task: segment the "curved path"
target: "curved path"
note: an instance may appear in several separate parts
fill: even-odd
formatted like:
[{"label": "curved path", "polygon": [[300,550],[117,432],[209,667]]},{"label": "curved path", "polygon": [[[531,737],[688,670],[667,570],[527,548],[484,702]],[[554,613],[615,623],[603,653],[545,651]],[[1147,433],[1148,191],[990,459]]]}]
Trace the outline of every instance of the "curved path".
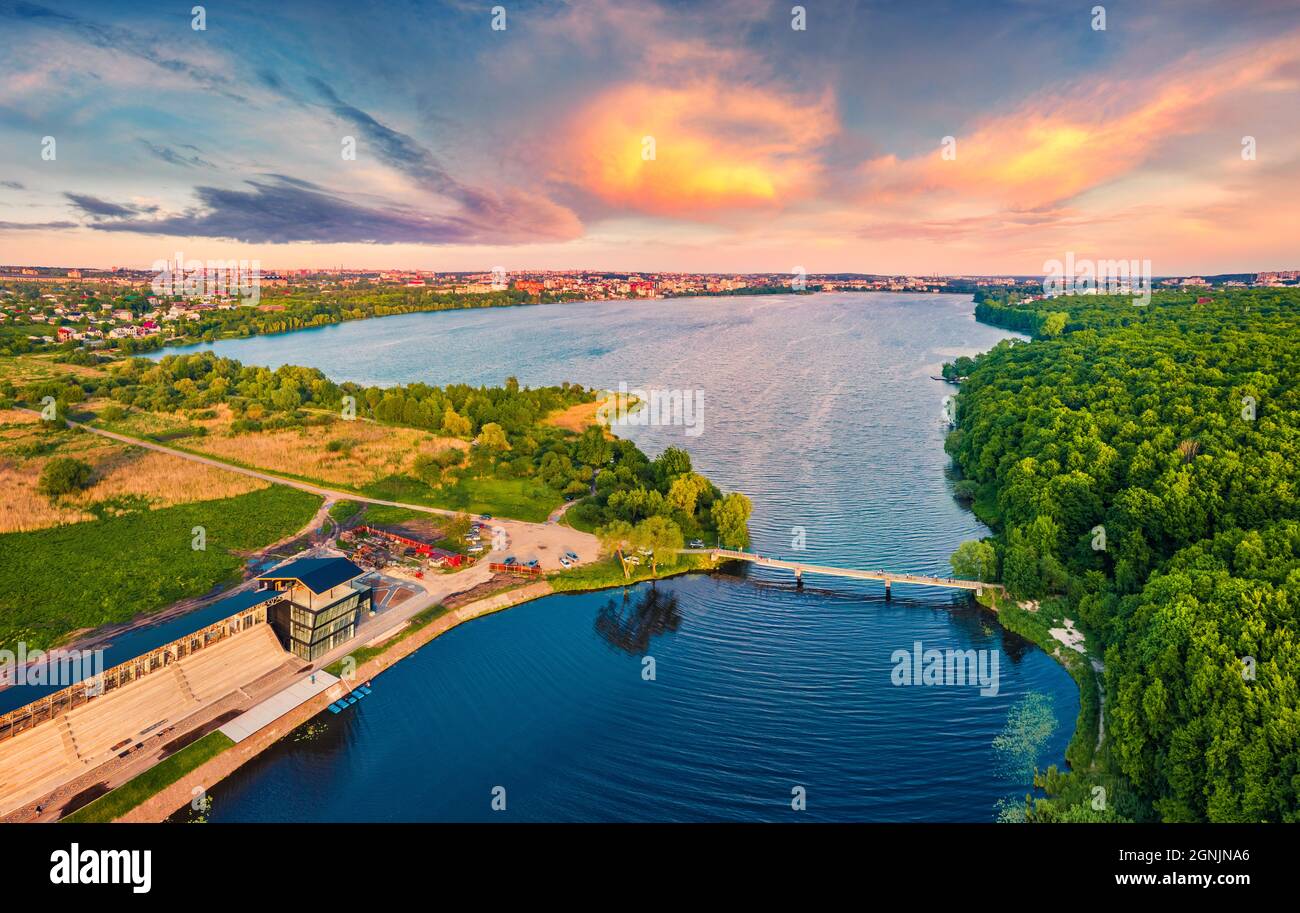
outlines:
[{"label": "curved path", "polygon": [[[460,511],[409,503],[378,499],[348,491],[334,489],[242,466],[142,439],[99,428],[69,419],[64,419],[67,426],[132,446],[136,446],[280,485],[284,485],[317,495],[329,501],[346,500],[445,516],[456,516]],[[493,524],[504,528],[516,549],[525,553],[521,556],[525,561],[536,556],[544,568],[560,569],[558,558],[567,550],[579,554],[581,563],[596,560],[600,546],[595,536],[558,523],[536,523],[522,520],[494,519]],[[534,555],[531,550],[549,553]],[[35,415],[37,410],[25,409]],[[508,550],[500,548],[502,555]]]}]

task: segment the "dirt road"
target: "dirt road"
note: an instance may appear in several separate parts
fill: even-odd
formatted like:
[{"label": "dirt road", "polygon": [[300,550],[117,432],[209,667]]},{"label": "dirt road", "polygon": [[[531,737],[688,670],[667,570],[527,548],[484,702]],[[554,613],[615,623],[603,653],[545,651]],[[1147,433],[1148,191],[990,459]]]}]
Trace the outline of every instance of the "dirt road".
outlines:
[{"label": "dirt road", "polygon": [[[595,561],[599,553],[599,544],[594,536],[554,522],[538,523],[508,519],[494,519],[490,525],[504,529],[511,543],[506,548],[493,548],[490,556],[495,561],[513,553],[521,563],[536,558],[544,570],[560,570],[559,559],[567,550],[579,555],[579,563]],[[98,428],[65,418],[68,427],[147,449],[276,484],[287,486],[318,495],[328,501],[347,500],[445,516],[456,516],[457,511],[424,505],[378,499],[346,491],[332,489],[263,471],[240,466],[142,439]]]}]

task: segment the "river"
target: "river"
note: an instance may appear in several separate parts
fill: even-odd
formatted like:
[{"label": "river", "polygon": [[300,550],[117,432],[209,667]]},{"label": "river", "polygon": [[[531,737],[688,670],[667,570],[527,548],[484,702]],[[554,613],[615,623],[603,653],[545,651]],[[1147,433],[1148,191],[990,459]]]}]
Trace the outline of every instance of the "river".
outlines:
[{"label": "river", "polygon": [[[457,627],[375,680],[373,693],[345,713],[318,717],[311,736],[285,740],[213,788],[213,821],[988,821],[1031,789],[1028,764],[1061,764],[1078,708],[1077,688],[1061,666],[958,593],[897,585],[888,603],[879,584],[813,576],[801,592],[781,573],[754,568],[745,576],[693,576],[611,592],[553,596]],[[942,401],[953,389],[932,378],[946,359],[987,349],[1010,333],[974,322],[969,295],[839,294],[603,302],[413,314],[167,351],[212,350],[252,365],[314,365],[337,381],[499,384],[510,374],[529,386],[573,381],[590,387],[703,391],[704,412],[697,436],[680,426],[622,428],[651,456],[673,444],[689,449],[698,468],[726,490],[741,489],[754,500],[751,530],[756,551],[815,563],[947,575],[951,550],[986,530],[951,494]],[[996,695],[968,685],[896,685],[894,652],[974,649],[999,662]],[[1010,751],[998,737],[1026,704],[1052,716],[1052,734]],[[504,789],[505,810],[490,807],[497,786]]]}]

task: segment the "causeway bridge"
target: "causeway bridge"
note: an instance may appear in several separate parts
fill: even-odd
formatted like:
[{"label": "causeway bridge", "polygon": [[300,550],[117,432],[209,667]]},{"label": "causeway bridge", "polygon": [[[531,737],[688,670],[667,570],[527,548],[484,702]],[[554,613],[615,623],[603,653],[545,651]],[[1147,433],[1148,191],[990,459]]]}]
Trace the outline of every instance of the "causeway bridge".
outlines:
[{"label": "causeway bridge", "polygon": [[682,554],[706,554],[717,560],[733,560],[744,561],[758,565],[785,569],[794,573],[797,585],[802,586],[804,573],[859,579],[879,580],[884,582],[886,599],[891,596],[891,585],[895,583],[956,589],[973,590],[978,596],[986,589],[1002,591],[1003,587],[999,584],[953,578],[937,577],[900,573],[883,570],[867,570],[843,568],[772,558],[748,552],[719,548],[681,549]]}]

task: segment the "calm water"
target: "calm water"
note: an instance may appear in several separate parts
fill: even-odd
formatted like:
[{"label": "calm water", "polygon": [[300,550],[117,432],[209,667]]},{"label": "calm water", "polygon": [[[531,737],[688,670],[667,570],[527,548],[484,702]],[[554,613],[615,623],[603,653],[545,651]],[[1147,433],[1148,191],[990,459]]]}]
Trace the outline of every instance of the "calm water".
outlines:
[{"label": "calm water", "polygon": [[[317,718],[324,731],[267,752],[214,790],[214,821],[637,820],[991,820],[1001,799],[1024,794],[1031,784],[1023,765],[992,747],[1014,705],[1032,692],[1045,696],[1059,723],[1036,761],[1061,764],[1077,709],[1077,690],[1063,669],[956,594],[901,586],[888,604],[879,585],[814,577],[800,593],[787,576],[760,570],[743,577],[693,577],[613,592],[552,597],[456,628],[376,680],[373,694],[345,713]],[[944,384],[931,379],[945,359],[986,349],[1008,334],[974,322],[968,296],[878,294],[578,304],[410,315],[205,346],[249,364],[317,366],[336,379],[372,384],[412,382],[498,384],[511,373],[530,386],[572,380],[592,387],[704,390],[704,433],[688,438],[681,427],[623,429],[649,453],[679,443],[722,488],[744,490],[756,505],[751,528],[758,551],[826,564],[942,574],[956,545],[985,531],[953,498],[942,445]],[[1000,686],[997,696],[981,696],[977,687],[894,687],[891,653],[923,648],[998,650]],[[807,788],[807,811],[789,810],[794,786]],[[507,810],[490,811],[491,790],[506,787]],[[655,660],[655,680],[641,677],[645,656]]]}]

